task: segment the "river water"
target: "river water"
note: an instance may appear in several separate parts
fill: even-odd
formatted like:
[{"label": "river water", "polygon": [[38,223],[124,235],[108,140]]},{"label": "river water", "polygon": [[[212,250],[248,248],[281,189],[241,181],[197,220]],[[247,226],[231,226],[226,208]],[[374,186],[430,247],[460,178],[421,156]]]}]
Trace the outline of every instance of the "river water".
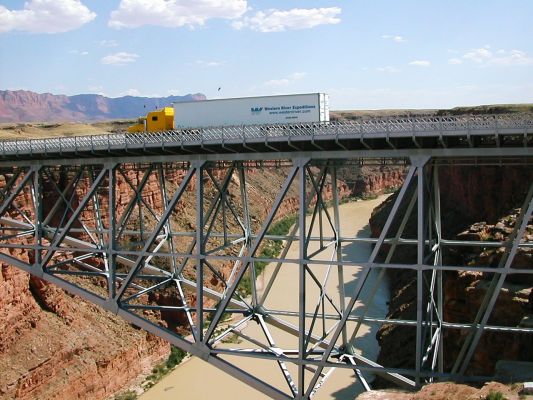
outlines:
[{"label": "river water", "polygon": [[[157,384],[142,395],[140,400],[200,400],[215,399],[219,400],[242,399],[253,400],[268,399],[268,397],[220,370],[197,358],[193,357],[179,366]],[[343,204],[339,207],[341,226],[341,237],[366,237],[370,235],[368,223],[372,210],[387,197],[381,196],[376,199]],[[265,303],[267,309],[287,310],[293,303],[292,310],[297,311],[298,303],[298,265],[285,264],[279,273]],[[347,369],[336,369],[316,394],[315,399],[335,399],[339,400],[352,399],[364,389],[358,382],[354,371]],[[271,384],[286,391],[287,385],[276,363],[243,357],[232,357],[231,362]],[[362,325],[355,340],[355,346],[358,353],[375,361],[380,348],[374,336],[379,326]],[[370,306],[368,315],[382,318],[386,315],[389,296],[387,283],[383,280]],[[343,247],[343,259],[358,262],[367,261],[371,251],[371,245],[363,243],[345,243]],[[286,348],[297,348],[297,342],[294,336],[273,328],[271,333],[279,347]],[[345,284],[346,300],[355,287],[360,269],[356,267],[345,268],[343,276]],[[333,267],[330,271],[325,288],[333,298],[338,292],[338,281],[337,268]],[[307,294],[312,301],[306,306],[309,311],[319,295],[318,286],[308,278],[306,282]],[[258,280],[259,288],[265,287],[274,270],[275,264],[267,265],[264,273]],[[259,338],[262,334],[258,324],[251,322],[242,332]],[[310,268],[320,281],[326,277],[327,265],[315,265]],[[298,258],[299,254],[298,246],[292,246],[286,257],[290,259]],[[316,259],[330,260],[332,249],[314,258]],[[228,347],[243,347],[250,348],[250,343],[242,343],[222,345]],[[318,248],[318,244],[310,242],[308,255]],[[298,325],[298,318],[284,317],[286,321]],[[365,306],[358,301],[354,309],[360,309]],[[332,312],[333,308],[326,303],[326,312]],[[290,366],[290,372],[297,376],[296,369]],[[375,280],[377,275],[370,275],[369,280]],[[365,291],[360,298],[365,299]]]}]

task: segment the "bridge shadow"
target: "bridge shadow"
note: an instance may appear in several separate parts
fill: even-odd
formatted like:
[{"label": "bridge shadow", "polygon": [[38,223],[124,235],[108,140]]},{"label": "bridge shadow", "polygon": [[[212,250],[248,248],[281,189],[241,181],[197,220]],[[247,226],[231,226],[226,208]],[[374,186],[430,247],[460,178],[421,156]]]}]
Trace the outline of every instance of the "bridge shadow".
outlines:
[{"label": "bridge shadow", "polygon": [[[374,298],[371,302],[366,314],[368,316],[383,318],[386,316],[388,309],[388,303],[390,299],[389,285],[387,275],[383,276],[382,280],[378,283],[379,271],[371,270],[359,297],[360,301],[358,301],[352,311],[351,315],[361,315],[364,311],[366,303],[362,302],[369,298],[375,284],[378,284]],[[366,358],[376,362],[379,352],[379,345],[376,339],[376,334],[381,325],[377,323],[363,325],[360,330],[353,343],[357,353]],[[355,242],[344,246],[342,253],[343,261],[360,262],[368,262],[372,249],[372,245],[368,243],[359,243]],[[354,372],[350,375],[353,379],[353,383],[348,386],[338,390],[332,394],[333,398],[340,400],[353,399],[359,394],[366,391]],[[345,282],[345,294],[348,302],[358,286],[361,275],[362,269],[354,267],[349,267],[345,269],[345,280],[348,275],[351,278]],[[358,238],[366,238],[370,237],[370,226],[367,224],[354,235]],[[362,372],[362,374],[369,383],[373,381],[375,377],[372,373]],[[351,335],[355,324],[351,324],[352,331],[348,330],[348,335]]]}]

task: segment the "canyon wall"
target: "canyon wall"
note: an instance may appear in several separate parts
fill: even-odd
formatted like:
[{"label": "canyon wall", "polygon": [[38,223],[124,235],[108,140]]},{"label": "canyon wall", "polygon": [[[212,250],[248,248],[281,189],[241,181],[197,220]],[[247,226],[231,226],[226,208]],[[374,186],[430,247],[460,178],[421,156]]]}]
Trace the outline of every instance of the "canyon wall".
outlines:
[{"label": "canyon wall", "polygon": [[[441,167],[440,172],[443,233],[443,238],[463,240],[505,240],[512,231],[518,212],[515,208],[521,206],[533,177],[533,169],[509,166],[503,167]],[[446,322],[472,323],[489,285],[493,274],[461,271],[444,273],[444,318]],[[533,357],[533,346],[529,335],[517,333],[504,333],[490,332],[483,335],[468,369],[469,374],[494,375],[497,360],[504,359],[530,361]],[[506,326],[518,326],[527,315],[532,314],[533,306],[532,280],[530,275],[516,275],[508,277],[500,294],[488,324]],[[378,362],[390,367],[413,368],[416,330],[411,327],[384,324],[376,334],[381,347]],[[388,318],[416,320],[416,273],[410,270],[389,269],[391,295]],[[461,247],[444,253],[444,265],[478,265],[497,268],[503,249]],[[450,370],[468,332],[464,330],[445,329],[445,370]],[[392,206],[394,195],[375,210],[370,222],[373,236],[377,237]],[[533,250],[520,248],[512,264],[513,268],[533,268]],[[401,246],[390,262],[407,263],[416,262],[416,249],[412,246]],[[416,220],[412,217],[407,224],[404,237],[416,238]],[[533,242],[533,219],[528,224],[525,240]],[[404,212],[406,205],[401,206],[400,214]],[[396,220],[393,230],[399,225]]]},{"label": "canyon wall", "polygon": [[404,180],[407,171],[405,167],[394,165],[376,165],[374,166],[360,166],[340,167],[338,171],[338,177],[344,182],[352,197],[373,197],[384,193],[393,191],[401,186]]}]

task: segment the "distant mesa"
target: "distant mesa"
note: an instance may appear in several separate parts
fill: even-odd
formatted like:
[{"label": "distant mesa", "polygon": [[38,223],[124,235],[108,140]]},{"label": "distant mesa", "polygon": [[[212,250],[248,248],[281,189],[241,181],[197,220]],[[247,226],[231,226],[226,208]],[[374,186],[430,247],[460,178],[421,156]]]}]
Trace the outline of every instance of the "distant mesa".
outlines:
[{"label": "distant mesa", "polygon": [[72,96],[56,95],[47,93],[41,94],[29,91],[21,90],[12,91],[8,90],[0,90],[0,123],[52,122],[90,122],[119,119],[132,119],[146,114],[147,110],[153,110],[159,107],[167,106],[174,102],[206,100],[206,95],[199,93],[182,96],[172,96],[155,98],[128,96],[116,98],[109,98],[101,95],[91,94],[84,94]]}]

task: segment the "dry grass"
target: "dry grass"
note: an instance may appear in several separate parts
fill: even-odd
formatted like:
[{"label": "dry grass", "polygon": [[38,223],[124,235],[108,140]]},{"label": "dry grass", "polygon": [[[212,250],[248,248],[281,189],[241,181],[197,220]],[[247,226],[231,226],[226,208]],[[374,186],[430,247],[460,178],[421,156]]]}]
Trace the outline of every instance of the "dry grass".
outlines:
[{"label": "dry grass", "polygon": [[0,139],[14,140],[19,139],[61,137],[76,136],[93,135],[117,132],[125,129],[135,121],[126,120],[128,121],[115,121],[91,123],[78,123],[74,122],[60,123],[30,123],[24,124],[6,123],[0,124]]},{"label": "dry grass", "polygon": [[333,111],[329,114],[331,119],[340,121],[378,118],[401,117],[426,116],[435,115],[475,115],[512,113],[529,114],[533,114],[533,104],[496,104],[494,105],[486,105],[466,107],[457,107],[450,109],[392,109],[370,110],[351,110]]}]

